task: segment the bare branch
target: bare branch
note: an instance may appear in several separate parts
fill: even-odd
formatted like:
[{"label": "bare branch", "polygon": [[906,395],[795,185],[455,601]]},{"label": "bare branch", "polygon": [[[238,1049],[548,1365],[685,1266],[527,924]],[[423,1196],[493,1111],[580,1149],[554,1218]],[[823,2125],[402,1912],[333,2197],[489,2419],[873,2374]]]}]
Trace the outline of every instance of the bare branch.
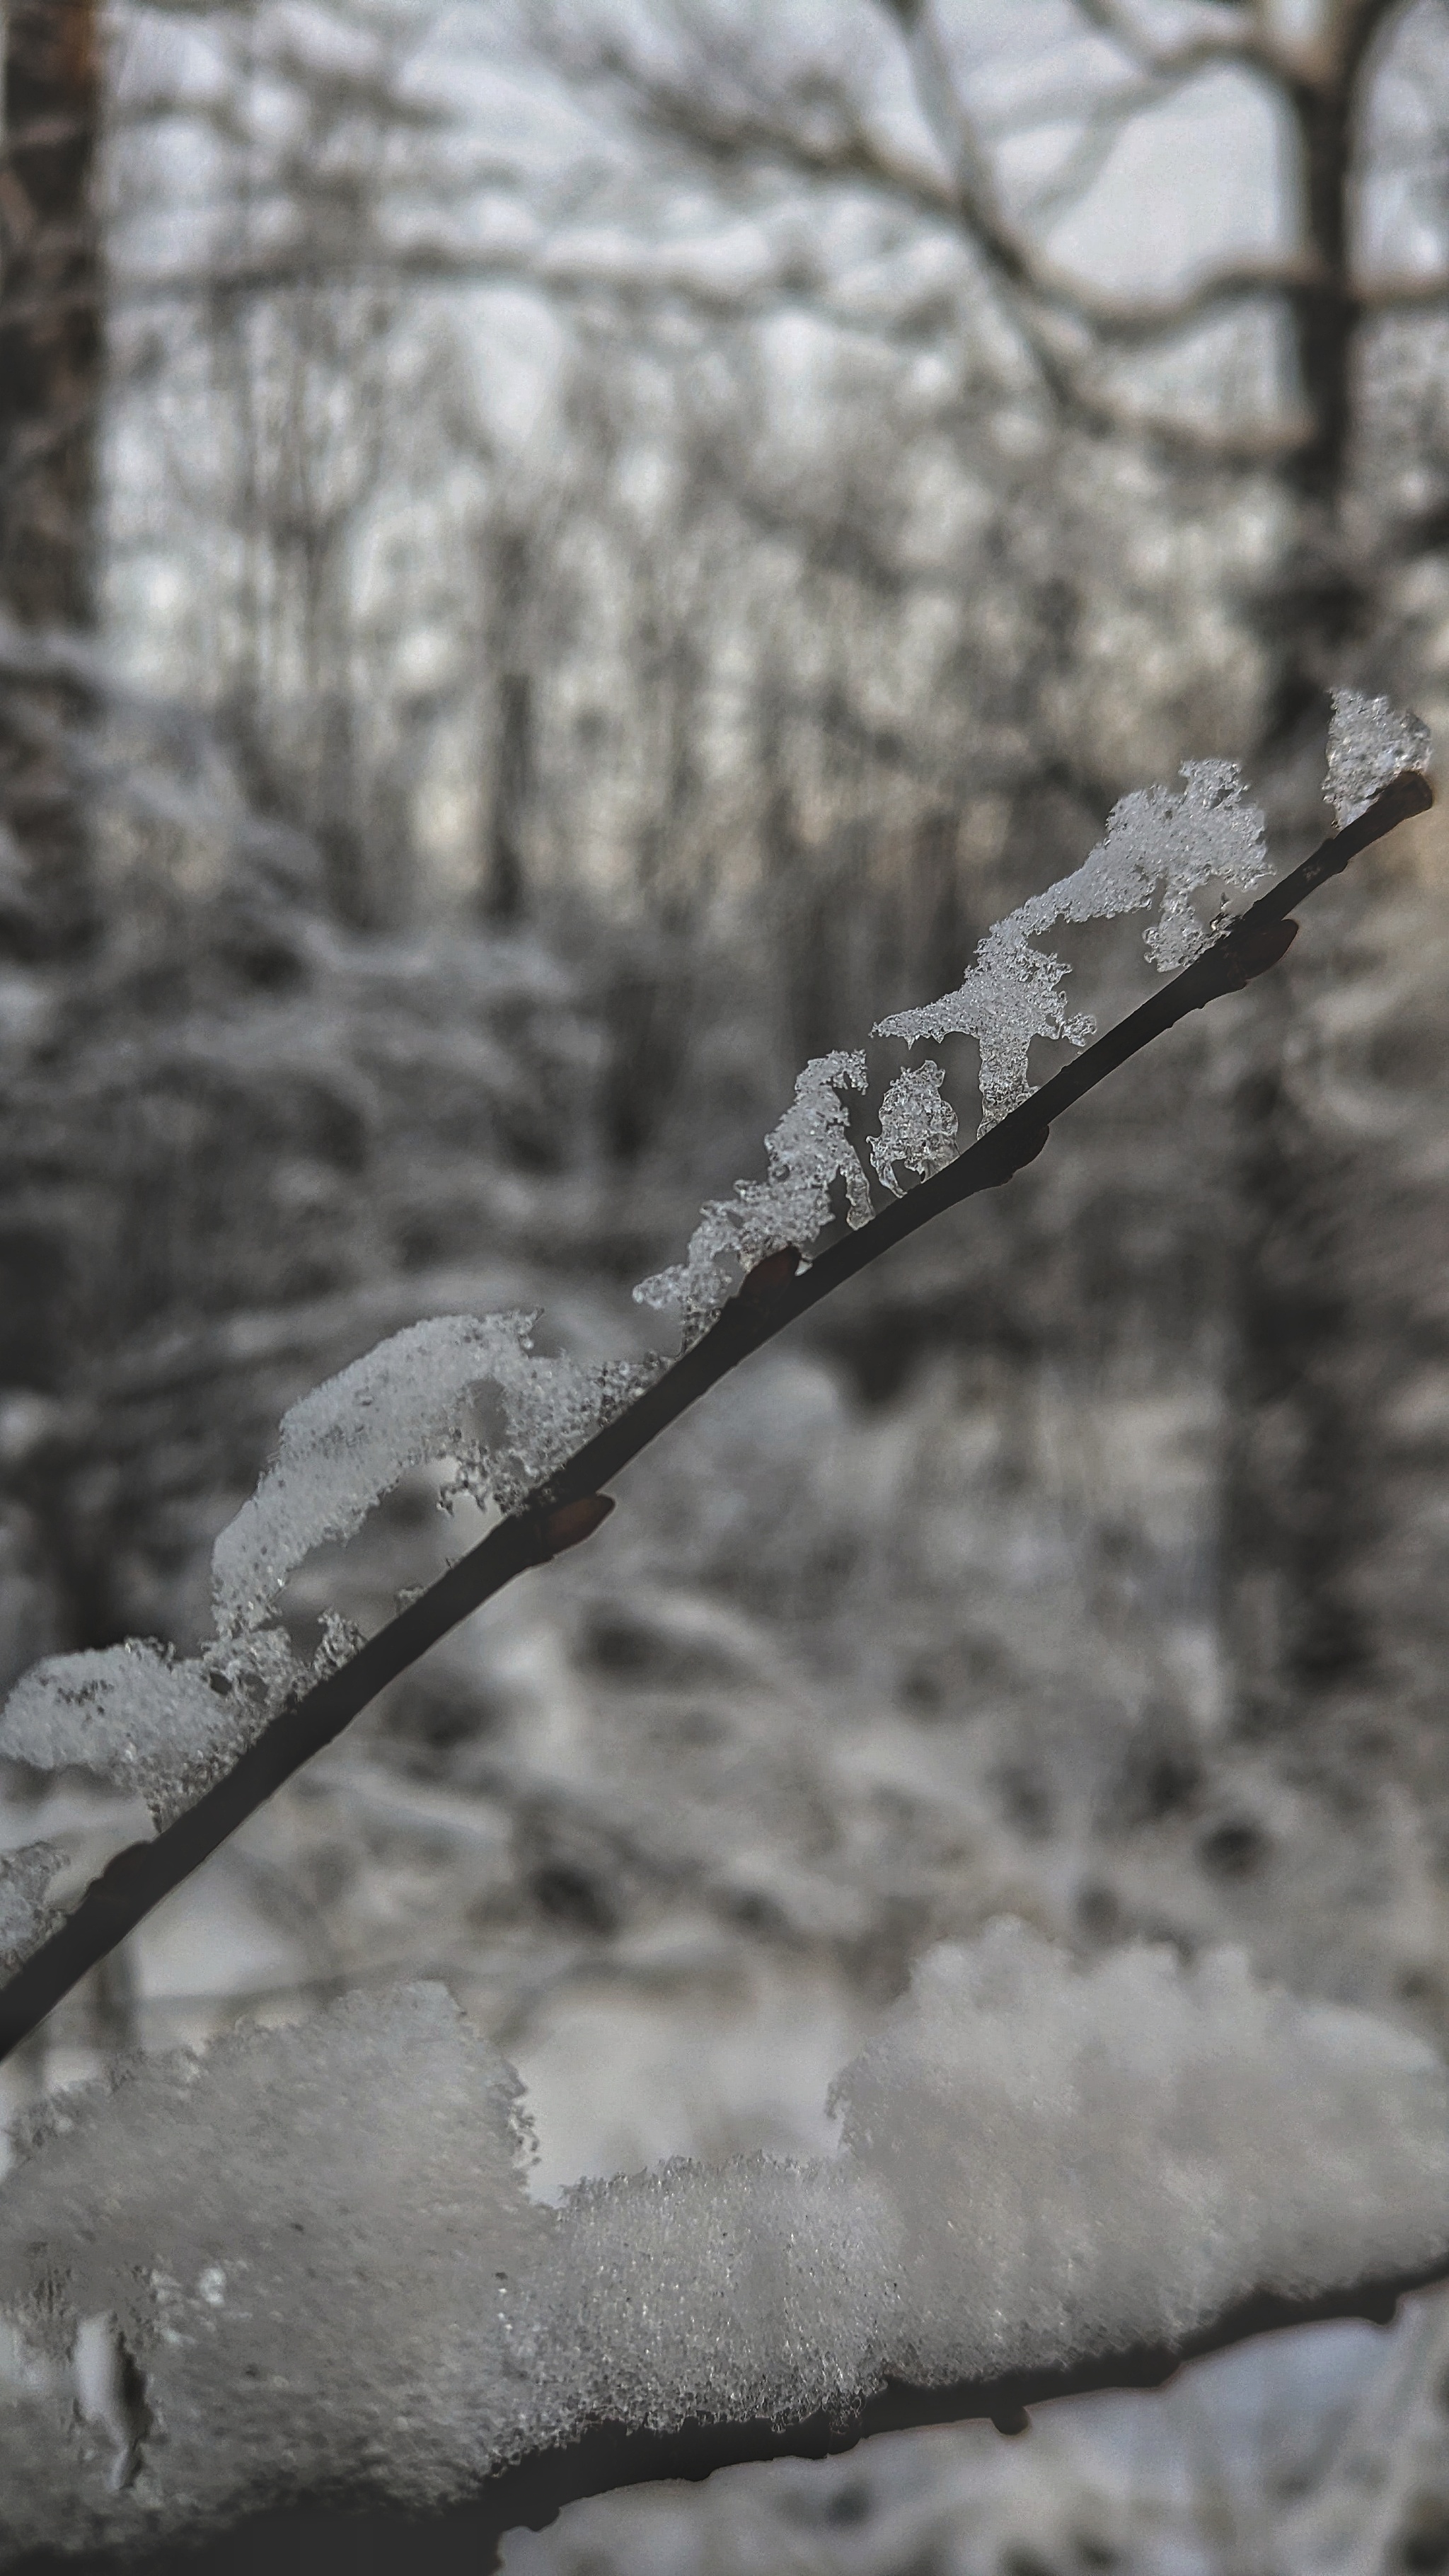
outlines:
[{"label": "bare branch", "polygon": [[1286,60],[1259,17],[1238,11],[1221,28],[1199,29],[1176,44],[1160,45],[1153,40],[1137,18],[1128,0],[1075,0],[1079,13],[1130,57],[1141,70],[1156,79],[1179,81],[1220,66],[1249,66],[1281,76],[1289,69]]},{"label": "bare branch", "polygon": [[273,1720],[224,1778],[150,1842],[129,1847],[106,1867],[59,1929],[30,1956],[0,1992],[0,2059],[20,2045],[67,1992],[276,1790],[442,1636],[514,1579],[588,1536],[610,1507],[600,1491],[727,1373],[859,1271],[946,1209],[1008,1180],[1043,1149],[1054,1119],[1165,1031],[1214,998],[1241,987],[1278,961],[1293,938],[1292,908],[1372,843],[1433,801],[1425,779],[1407,772],[1391,783],[1363,815],[1329,840],[1252,907],[1207,951],[951,1163],[800,1268],[798,1253],[778,1254],[758,1265],[706,1334],[511,1515],[351,1657]]},{"label": "bare branch", "polygon": [[1369,280],[1356,287],[1354,298],[1356,309],[1363,315],[1380,315],[1393,312],[1430,311],[1449,304],[1449,270],[1421,275],[1385,276]]}]

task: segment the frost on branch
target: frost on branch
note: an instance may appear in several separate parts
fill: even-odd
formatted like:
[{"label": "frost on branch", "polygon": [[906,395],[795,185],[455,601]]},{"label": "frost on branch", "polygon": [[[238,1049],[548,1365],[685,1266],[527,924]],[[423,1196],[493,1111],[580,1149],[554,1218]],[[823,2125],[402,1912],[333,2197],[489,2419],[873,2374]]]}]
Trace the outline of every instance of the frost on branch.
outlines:
[{"label": "frost on branch", "polygon": [[[162,1830],[226,1773],[308,1678],[279,1629],[258,1629],[239,1639],[210,1644],[197,1659],[182,1662],[160,1645],[142,1641],[48,1658],[20,1680],[0,1713],[0,1757],[44,1773],[77,1769],[143,1801],[157,1830]],[[65,1847],[41,1839],[0,1855],[0,1973],[8,1974],[48,1938],[83,1893],[89,1873]]]},{"label": "frost on branch", "polygon": [[[1161,899],[1143,938],[1146,955],[1161,973],[1181,969],[1202,953],[1223,924],[1204,920],[1196,897],[1212,886],[1221,900],[1259,884],[1267,871],[1263,816],[1246,798],[1241,773],[1231,761],[1205,760],[1183,764],[1179,790],[1159,785],[1132,792],[1113,807],[1105,836],[1082,866],[1020,906],[986,933],[959,987],[934,1002],[889,1015],[872,1034],[916,1043],[964,1034],[978,1041],[983,1134],[1031,1096],[1030,1051],[1036,1039],[1081,1046],[1096,1034],[1093,1017],[1068,1012],[1062,993],[1068,962],[1034,943],[1056,925],[1114,919]],[[831,1212],[831,1186],[843,1182],[850,1224],[864,1224],[871,1212],[867,1179],[850,1141],[843,1090],[867,1088],[864,1055],[843,1051],[811,1061],[797,1079],[795,1102],[767,1139],[768,1180],[737,1183],[734,1198],[707,1203],[684,1262],[644,1281],[633,1293],[648,1306],[681,1309],[688,1342],[718,1315],[741,1271],[789,1244],[807,1254]],[[1329,789],[1341,822],[1361,810],[1394,774],[1425,765],[1429,735],[1417,716],[1337,690],[1329,757]],[[941,1097],[941,1069],[927,1064],[900,1072],[887,1090],[870,1152],[878,1180],[900,1195],[903,1174],[925,1178],[955,1157],[955,1115]]]},{"label": "frost on branch", "polygon": [[1266,874],[1263,817],[1244,800],[1243,780],[1232,762],[1207,761],[1183,764],[1181,792],[1158,786],[1130,793],[1113,808],[1105,838],[1079,867],[988,930],[959,988],[937,1002],[889,1016],[874,1031],[914,1043],[960,1033],[977,1038],[984,1132],[1032,1095],[1028,1069],[1030,1046],[1037,1037],[1083,1046],[1096,1032],[1089,1015],[1068,1016],[1059,990],[1069,968],[1064,961],[1031,945],[1033,938],[1058,924],[1110,919],[1143,907],[1162,889],[1160,915],[1143,936],[1147,955],[1162,972],[1186,965],[1208,942],[1190,898],[1206,884],[1249,888]]},{"label": "frost on branch", "polygon": [[682,1263],[642,1282],[633,1292],[637,1300],[653,1307],[681,1309],[688,1341],[707,1327],[727,1299],[737,1278],[770,1253],[792,1247],[806,1253],[830,1218],[832,1184],[843,1183],[849,1224],[868,1223],[872,1210],[867,1179],[848,1134],[848,1110],[841,1091],[867,1088],[864,1051],[839,1051],[808,1062],[796,1080],[794,1102],[765,1140],[769,1174],[766,1182],[737,1182],[734,1199],[707,1203]]},{"label": "frost on branch", "polygon": [[[801,2162],[752,2155],[579,2185],[555,2212],[527,2201],[515,2077],[436,1986],[348,2002],[301,2025],[139,2063],[43,2116],[0,2193],[0,2534],[8,2557],[39,2546],[137,2548],[308,2496],[440,2507],[475,2494],[488,2471],[606,2421],[643,2427],[849,2414],[890,2376],[927,2386],[971,2384],[1072,2367],[1144,2346],[1175,2348],[1260,2291],[1310,2299],[1449,2263],[1449,2076],[1430,2048],[1365,2014],[1260,1987],[1233,1951],[1185,1966],[1167,1950],[1127,1949],[1087,1967],[1009,1920],[922,1960],[910,1991],[834,2089],[844,2128],[837,2154]],[[142,2387],[123,2472],[76,2420],[76,2358],[85,2321],[102,2317],[123,2340]]]},{"label": "frost on branch", "polygon": [[1349,688],[1333,690],[1325,794],[1340,831],[1363,813],[1398,774],[1427,770],[1430,751],[1430,730],[1417,715],[1394,707],[1385,696],[1371,699]]},{"label": "frost on branch", "polygon": [[[0,1756],[43,1772],[77,1768],[142,1799],[161,1831],[219,1780],[294,1697],[353,1653],[361,1638],[329,1615],[314,1662],[299,1661],[283,1629],[260,1625],[294,1568],[323,1540],[347,1538],[409,1467],[451,1454],[461,1482],[483,1501],[510,1510],[654,1376],[661,1363],[646,1360],[589,1367],[533,1355],[527,1315],[438,1318],[401,1332],[304,1398],[283,1419],[278,1456],[254,1496],[217,1540],[213,1564],[218,1638],[189,1661],[147,1641],[49,1658],[21,1680],[0,1714]],[[0,1869],[0,1958],[11,1969],[48,1937],[67,1909],[43,1893],[58,1868],[67,1867],[67,1902],[78,1901],[86,1874],[69,1870],[71,1856],[38,1842],[8,1856]]]}]

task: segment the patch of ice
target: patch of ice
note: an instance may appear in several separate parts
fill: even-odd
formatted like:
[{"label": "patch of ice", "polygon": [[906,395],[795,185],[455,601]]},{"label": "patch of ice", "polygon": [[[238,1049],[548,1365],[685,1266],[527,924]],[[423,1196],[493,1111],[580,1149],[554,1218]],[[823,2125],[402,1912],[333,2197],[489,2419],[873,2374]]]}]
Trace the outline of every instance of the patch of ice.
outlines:
[{"label": "patch of ice", "polygon": [[1386,696],[1372,699],[1350,688],[1332,691],[1332,712],[1324,793],[1340,831],[1368,809],[1382,789],[1403,772],[1424,772],[1428,766],[1431,742],[1428,726],[1413,711],[1396,708]]},{"label": "patch of ice", "polygon": [[880,1182],[899,1197],[905,1186],[896,1179],[898,1167],[923,1179],[953,1161],[957,1149],[958,1125],[954,1110],[941,1096],[945,1071],[931,1060],[920,1066],[903,1068],[892,1080],[882,1100],[879,1131],[870,1144],[870,1158]]},{"label": "patch of ice", "polygon": [[959,988],[934,1003],[890,1015],[873,1034],[900,1037],[910,1045],[959,1033],[977,1039],[984,1132],[1032,1095],[1028,1056],[1037,1038],[1084,1046],[1096,1032],[1090,1015],[1067,1015],[1059,988],[1070,969],[1064,961],[1029,944],[1058,923],[1110,919],[1143,907],[1162,889],[1159,917],[1143,935],[1147,955],[1164,973],[1188,963],[1208,942],[1191,897],[1208,882],[1247,889],[1266,873],[1263,817],[1244,797],[1243,781],[1234,763],[1207,761],[1184,764],[1180,792],[1159,786],[1131,793],[1113,809],[1105,837],[1079,869],[1030,899],[987,932]]},{"label": "patch of ice", "polygon": [[740,1276],[769,1254],[792,1246],[805,1255],[830,1217],[832,1184],[843,1183],[849,1224],[867,1224],[873,1212],[866,1175],[848,1135],[848,1110],[841,1092],[867,1088],[864,1051],[840,1051],[809,1061],[797,1078],[792,1105],[765,1140],[769,1176],[765,1182],[737,1182],[734,1199],[707,1203],[689,1245],[685,1261],[638,1284],[632,1294],[651,1307],[681,1310],[687,1340],[696,1337],[718,1314]]}]

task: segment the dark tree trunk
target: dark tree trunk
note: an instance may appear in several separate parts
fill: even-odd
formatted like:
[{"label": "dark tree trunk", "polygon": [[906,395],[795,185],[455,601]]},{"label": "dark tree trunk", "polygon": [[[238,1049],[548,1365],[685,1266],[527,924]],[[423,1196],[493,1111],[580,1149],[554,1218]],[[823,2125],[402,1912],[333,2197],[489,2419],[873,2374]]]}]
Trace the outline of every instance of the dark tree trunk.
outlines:
[{"label": "dark tree trunk", "polygon": [[[100,255],[93,187],[101,93],[99,0],[11,0],[5,12],[4,100],[5,150],[0,199],[0,605],[14,622],[30,630],[87,628],[95,617],[95,457],[103,358]],[[0,809],[17,846],[19,864],[0,893],[0,935],[14,952],[40,956],[74,952],[94,931],[94,909],[85,826],[67,782],[62,736],[69,711],[63,689],[38,685],[10,690],[0,710]]]},{"label": "dark tree trunk", "polygon": [[[1395,1648],[1373,1606],[1381,1590],[1373,1569],[1395,1546],[1399,1506],[1385,1451],[1375,1336],[1384,1331],[1384,1298],[1366,1293],[1365,1210],[1379,1199],[1405,1227],[1399,1254],[1407,1264],[1422,1259],[1429,1179],[1396,1194],[1380,1164],[1399,1150],[1391,1134],[1369,1139],[1344,1127],[1318,1074],[1299,1061],[1319,1043],[1321,995],[1336,981],[1332,961],[1322,961],[1322,985],[1290,963],[1280,986],[1261,995],[1259,1032],[1237,1102],[1237,1206],[1233,1419],[1223,1551],[1228,1626],[1241,1719],[1254,1730],[1309,1726],[1327,1747],[1339,1715],[1362,1727],[1385,1701]],[[1312,792],[1328,685],[1359,676],[1363,647],[1375,624],[1377,577],[1350,525],[1360,323],[1353,296],[1352,194],[1366,52],[1386,10],[1371,0],[1344,12],[1340,58],[1293,91],[1299,161],[1299,238],[1318,275],[1293,308],[1298,391],[1310,434],[1284,471],[1297,535],[1268,602],[1277,672],[1260,756],[1281,830],[1307,841],[1326,824]],[[1364,896],[1350,881],[1335,905],[1342,973],[1367,973],[1355,953]]]},{"label": "dark tree trunk", "polygon": [[527,881],[524,854],[524,835],[533,779],[532,689],[527,674],[506,672],[499,682],[498,734],[482,908],[487,921],[504,924],[518,921],[525,911]]}]

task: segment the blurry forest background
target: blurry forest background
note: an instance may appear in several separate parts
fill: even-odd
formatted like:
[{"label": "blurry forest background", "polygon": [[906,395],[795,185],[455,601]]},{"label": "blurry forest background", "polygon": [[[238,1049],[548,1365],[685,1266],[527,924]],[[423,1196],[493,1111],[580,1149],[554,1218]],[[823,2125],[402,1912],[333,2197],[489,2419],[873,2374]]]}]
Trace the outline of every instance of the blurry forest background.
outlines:
[{"label": "blurry forest background", "polygon": [[[286,1403],[387,1332],[428,1313],[527,1305],[583,1356],[644,1346],[628,1284],[680,1250],[701,1198],[751,1170],[800,1063],[952,982],[992,918],[1084,857],[1116,796],[1208,754],[1242,759],[1285,865],[1318,839],[1326,683],[1352,682],[1449,722],[1449,11],[1440,0],[58,0],[9,0],[0,212],[0,1681],[50,1650],[206,1634],[209,1544],[253,1484]],[[1286,969],[1174,1037],[1075,1115],[1038,1166],[879,1266],[632,1469],[606,1532],[471,1623],[283,1794],[62,2011],[9,2077],[8,2101],[252,2014],[294,2017],[345,1985],[440,1973],[527,2076],[544,2188],[670,2154],[818,2147],[825,2085],[926,1944],[1010,1908],[1075,1945],[1232,1938],[1300,1990],[1366,2001],[1449,2044],[1449,1497],[1449,841],[1430,814],[1315,902]],[[508,2555],[518,2570],[1045,2576],[1086,2568],[1449,2567],[1444,2325],[1433,2311],[1392,2341],[1346,2327],[1201,2371],[1171,2398],[1064,2408],[1014,2448],[975,2428],[581,2509]],[[293,1585],[292,1614],[374,1620],[471,1536],[417,1476],[352,1550]],[[0,1836],[127,1837],[117,1799],[10,1772]],[[1114,1011],[1106,942],[1073,1002]]]}]

